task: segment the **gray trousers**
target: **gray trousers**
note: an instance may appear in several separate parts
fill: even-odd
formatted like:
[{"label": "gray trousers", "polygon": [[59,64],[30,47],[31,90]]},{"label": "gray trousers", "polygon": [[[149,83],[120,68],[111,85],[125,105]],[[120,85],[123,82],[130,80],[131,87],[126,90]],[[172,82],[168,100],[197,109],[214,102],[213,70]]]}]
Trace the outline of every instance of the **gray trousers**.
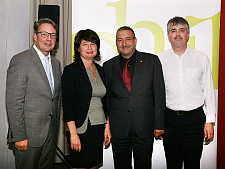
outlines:
[{"label": "gray trousers", "polygon": [[48,136],[44,144],[40,147],[28,147],[27,151],[19,151],[19,150],[15,148],[15,157],[16,169],[53,169],[54,159],[55,155],[57,138],[55,133],[57,132],[53,131],[52,123],[51,123]]}]

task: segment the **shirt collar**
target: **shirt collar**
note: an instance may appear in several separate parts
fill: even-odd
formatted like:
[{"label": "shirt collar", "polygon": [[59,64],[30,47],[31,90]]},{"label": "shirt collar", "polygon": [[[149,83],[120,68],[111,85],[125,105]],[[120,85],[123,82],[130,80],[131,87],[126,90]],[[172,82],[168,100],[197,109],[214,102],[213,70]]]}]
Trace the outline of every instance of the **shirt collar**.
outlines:
[{"label": "shirt collar", "polygon": [[34,44],[33,46],[37,53],[40,59],[42,60],[46,57],[49,57],[49,61],[51,61],[50,53],[49,52],[48,56],[45,56]]},{"label": "shirt collar", "polygon": [[[190,56],[190,48],[188,44],[187,47],[185,51],[181,56],[185,55]],[[172,55],[176,55],[177,57],[177,54],[173,51],[175,50],[171,49],[170,58]]]},{"label": "shirt collar", "polygon": [[[135,52],[134,51],[133,55],[128,59],[135,62],[136,58],[136,49]],[[125,63],[127,61],[125,60],[129,60],[125,58],[120,54],[122,53],[119,54],[121,61],[122,59]]]}]

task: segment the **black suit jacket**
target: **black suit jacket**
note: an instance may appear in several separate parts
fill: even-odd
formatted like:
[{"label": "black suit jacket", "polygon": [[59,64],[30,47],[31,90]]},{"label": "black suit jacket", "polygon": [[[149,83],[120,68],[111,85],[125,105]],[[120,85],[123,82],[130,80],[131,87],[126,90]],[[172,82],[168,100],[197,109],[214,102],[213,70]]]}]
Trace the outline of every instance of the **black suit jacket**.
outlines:
[{"label": "black suit jacket", "polygon": [[[89,108],[90,102],[92,95],[92,87],[84,66],[82,60],[78,60],[73,63],[65,67],[62,77],[62,99],[64,115],[64,121],[67,122],[71,121],[75,121],[76,126],[77,128],[81,126],[85,120],[86,119]],[[95,63],[95,65],[102,80],[105,86],[106,86],[106,78],[104,69],[102,67]],[[106,116],[108,115],[107,98],[107,93],[102,99],[103,107],[105,115]]]},{"label": "black suit jacket", "polygon": [[122,138],[126,138],[129,132],[130,124],[132,119],[137,135],[141,138],[145,138],[150,137],[154,135],[154,129],[164,129],[165,107],[165,91],[164,82],[161,64],[157,56],[152,54],[140,52],[136,51],[136,59],[135,68],[131,90],[130,93],[128,90],[123,79],[122,74],[120,68],[120,60],[119,56],[114,57],[103,64],[104,70],[105,68],[108,83],[109,91],[109,115],[111,132],[113,137]]}]

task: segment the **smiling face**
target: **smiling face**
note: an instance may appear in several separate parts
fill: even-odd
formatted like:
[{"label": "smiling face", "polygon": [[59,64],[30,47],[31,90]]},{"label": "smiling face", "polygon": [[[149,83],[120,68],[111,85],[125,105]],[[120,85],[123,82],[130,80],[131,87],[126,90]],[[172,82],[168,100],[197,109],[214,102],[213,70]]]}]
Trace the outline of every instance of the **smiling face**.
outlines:
[{"label": "smiling face", "polygon": [[87,41],[82,39],[81,44],[80,42],[80,46],[78,50],[80,53],[80,57],[81,59],[90,60],[94,60],[94,58],[97,54],[97,44],[93,43],[94,42]]},{"label": "smiling face", "polygon": [[[35,46],[46,56],[48,55],[51,50],[55,47],[55,43],[56,39],[52,39],[49,34],[47,38],[42,37],[41,34],[42,33],[34,33],[33,37]],[[38,32],[45,31],[49,33],[56,33],[56,30],[55,29],[51,24],[47,23],[42,23],[39,28]]]},{"label": "smiling face", "polygon": [[136,47],[137,39],[133,37],[133,33],[129,30],[122,30],[117,33],[116,41],[117,47],[119,51],[124,58],[128,59],[132,56],[134,52]]},{"label": "smiling face", "polygon": [[189,33],[187,32],[187,28],[185,24],[181,25],[180,24],[174,25],[171,24],[170,26],[169,35],[168,33],[168,38],[170,42],[173,49],[176,48],[182,47],[186,48],[187,46],[187,42],[189,37]]}]

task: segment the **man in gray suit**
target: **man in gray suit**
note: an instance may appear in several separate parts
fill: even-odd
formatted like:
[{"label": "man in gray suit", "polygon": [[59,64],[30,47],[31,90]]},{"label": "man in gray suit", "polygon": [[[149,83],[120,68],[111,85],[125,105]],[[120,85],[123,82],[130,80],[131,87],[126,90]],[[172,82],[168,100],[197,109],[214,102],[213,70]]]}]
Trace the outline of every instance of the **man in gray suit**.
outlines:
[{"label": "man in gray suit", "polygon": [[125,26],[118,29],[116,36],[116,43],[120,54],[117,56],[104,63],[109,89],[109,107],[110,127],[112,135],[112,146],[115,169],[131,169],[131,156],[133,151],[134,161],[134,168],[136,169],[151,168],[151,161],[153,146],[154,134],[156,138],[161,138],[164,131],[165,99],[165,90],[161,64],[157,56],[152,54],[136,51],[136,46],[137,40],[134,31],[129,27]]},{"label": "man in gray suit", "polygon": [[14,144],[15,148],[15,153],[16,169],[49,169],[53,168],[57,137],[59,121],[61,98],[60,94],[61,82],[61,69],[60,62],[50,55],[50,51],[55,47],[55,43],[57,36],[57,25],[51,20],[47,18],[43,18],[34,24],[34,32],[33,36],[34,44],[31,48],[16,55],[12,58],[7,72],[6,93],[6,105],[8,116],[9,124],[8,141]]}]

